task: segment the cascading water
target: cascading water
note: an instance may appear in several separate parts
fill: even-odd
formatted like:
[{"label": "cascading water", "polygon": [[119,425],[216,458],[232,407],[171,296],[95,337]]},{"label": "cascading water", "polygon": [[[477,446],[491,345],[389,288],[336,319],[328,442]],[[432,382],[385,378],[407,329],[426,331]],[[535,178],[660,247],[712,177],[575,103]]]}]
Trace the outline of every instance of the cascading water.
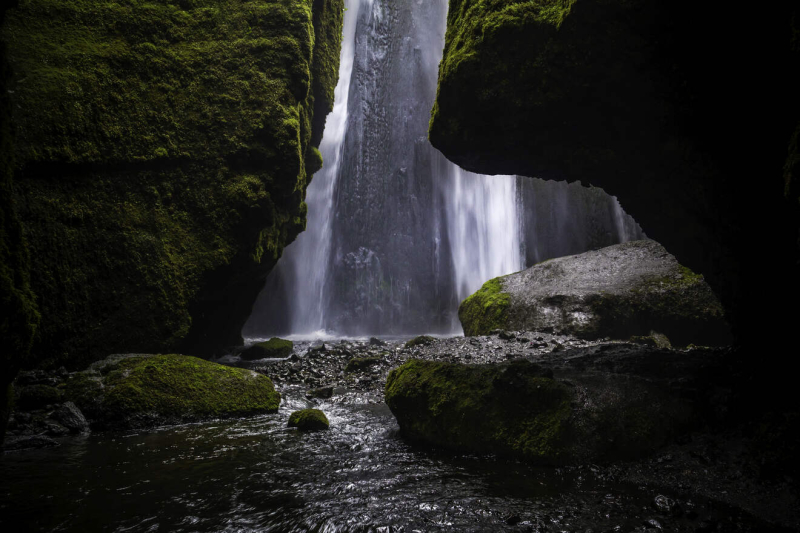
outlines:
[{"label": "cascading water", "polygon": [[294,334],[301,337],[398,333],[458,333],[457,304],[491,278],[519,270],[536,261],[637,238],[638,226],[618,208],[616,200],[599,190],[509,176],[483,176],[464,171],[446,160],[427,140],[428,121],[434,100],[446,24],[447,0],[347,0],[340,71],[334,111],[329,115],[320,149],[325,163],[307,188],[308,228],[284,253],[265,286],[243,331],[245,337]]}]

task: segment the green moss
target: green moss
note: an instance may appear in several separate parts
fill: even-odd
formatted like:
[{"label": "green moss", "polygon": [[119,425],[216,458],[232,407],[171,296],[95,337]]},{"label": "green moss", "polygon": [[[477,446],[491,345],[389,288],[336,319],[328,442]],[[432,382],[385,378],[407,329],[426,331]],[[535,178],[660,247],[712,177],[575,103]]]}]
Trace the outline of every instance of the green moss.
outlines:
[{"label": "green moss", "polygon": [[416,346],[420,346],[429,345],[436,341],[433,337],[423,335],[412,338],[404,344],[404,348],[411,348]]},{"label": "green moss", "polygon": [[[276,392],[269,378],[249,370],[229,367],[192,357],[179,355],[126,356],[98,368],[99,373],[89,372],[83,376],[70,379],[67,384],[67,398],[75,402],[81,409],[88,404],[88,416],[101,426],[135,427],[221,417],[242,416],[277,411],[280,401],[280,394]],[[93,396],[99,392],[101,397]]]},{"label": "green moss", "polygon": [[63,392],[55,387],[41,384],[16,387],[16,394],[15,403],[20,409],[25,410],[40,409],[52,404],[56,404],[63,401]]},{"label": "green moss", "polygon": [[288,423],[288,427],[295,427],[301,430],[325,430],[329,429],[329,421],[322,411],[315,409],[303,409],[305,410],[296,411],[291,414]]},{"label": "green moss", "polygon": [[[103,3],[80,0],[27,0],[7,15],[1,34],[15,72],[8,85],[18,139],[14,151],[19,176],[12,195],[24,206],[24,236],[37,260],[32,266],[33,290],[40,295],[45,320],[35,352],[55,365],[79,367],[110,352],[188,350],[205,354],[236,343],[260,284],[290,241],[306,226],[305,191],[313,171],[321,165],[317,149],[326,115],[332,107],[341,38],[343,0],[205,0],[155,3],[143,0]],[[36,324],[29,304],[19,322]]]},{"label": "green moss", "polygon": [[385,390],[386,402],[397,418],[403,435],[411,439],[462,451],[511,455],[542,463],[559,463],[570,454],[566,441],[572,394],[568,388],[548,377],[552,375],[537,365],[523,361],[502,365],[471,366],[416,360],[412,360],[389,373]]},{"label": "green moss", "polygon": [[459,307],[459,318],[466,336],[487,335],[493,330],[506,328],[508,315],[507,311],[510,301],[510,296],[502,291],[502,278],[498,277],[488,281],[475,293],[463,301]]},{"label": "green moss", "polygon": [[362,371],[367,369],[375,365],[380,364],[383,360],[378,357],[366,357],[362,358],[354,358],[350,359],[345,367],[345,372],[353,372]]},{"label": "green moss", "polygon": [[267,341],[254,344],[240,354],[241,358],[247,360],[252,360],[266,358],[285,358],[290,356],[293,349],[293,343],[290,341],[274,337]]}]

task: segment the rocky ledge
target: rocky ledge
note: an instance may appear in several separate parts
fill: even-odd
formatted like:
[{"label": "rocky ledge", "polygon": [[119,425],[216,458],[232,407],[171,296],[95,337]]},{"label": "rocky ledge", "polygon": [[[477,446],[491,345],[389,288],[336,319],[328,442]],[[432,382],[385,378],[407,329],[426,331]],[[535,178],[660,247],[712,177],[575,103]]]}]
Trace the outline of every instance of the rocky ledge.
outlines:
[{"label": "rocky ledge", "polygon": [[467,335],[487,334],[497,328],[554,332],[590,339],[606,337],[625,339],[635,336],[647,336],[654,332],[664,334],[675,344],[727,345],[731,340],[729,328],[723,316],[723,308],[703,278],[684,267],[658,243],[648,240],[634,241],[576,255],[544,261],[524,271],[491,280],[461,304],[458,315]]}]

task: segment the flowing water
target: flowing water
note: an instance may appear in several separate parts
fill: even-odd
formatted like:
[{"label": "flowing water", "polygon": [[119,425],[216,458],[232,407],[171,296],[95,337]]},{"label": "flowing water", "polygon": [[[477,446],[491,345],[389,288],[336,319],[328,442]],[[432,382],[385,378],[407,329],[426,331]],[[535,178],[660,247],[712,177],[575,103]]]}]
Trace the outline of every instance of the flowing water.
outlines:
[{"label": "flowing water", "polygon": [[399,439],[396,423],[379,393],[346,391],[318,405],[332,422],[330,431],[304,434],[285,426],[290,412],[311,405],[297,386],[285,386],[280,413],[248,419],[221,421],[168,428],[151,432],[97,434],[65,440],[61,447],[0,455],[0,530],[14,531],[329,532],[410,532],[447,531],[470,532],[523,531],[644,531],[649,519],[669,531],[713,530],[718,531],[759,531],[758,527],[719,505],[701,501],[681,501],[682,513],[659,513],[654,504],[656,490],[619,483],[604,469],[592,466],[572,469],[537,468],[492,457],[461,456],[416,448]]},{"label": "flowing water", "polygon": [[245,337],[295,334],[300,336],[431,333],[461,333],[456,311],[460,302],[490,278],[524,269],[537,261],[644,237],[635,222],[621,210],[616,200],[597,189],[511,176],[485,176],[466,172],[444,158],[427,140],[427,127],[434,98],[446,24],[447,0],[347,0],[341,67],[334,111],[328,116],[321,149],[325,164],[309,185],[306,201],[309,207],[308,229],[289,245],[270,276],[243,331]]}]

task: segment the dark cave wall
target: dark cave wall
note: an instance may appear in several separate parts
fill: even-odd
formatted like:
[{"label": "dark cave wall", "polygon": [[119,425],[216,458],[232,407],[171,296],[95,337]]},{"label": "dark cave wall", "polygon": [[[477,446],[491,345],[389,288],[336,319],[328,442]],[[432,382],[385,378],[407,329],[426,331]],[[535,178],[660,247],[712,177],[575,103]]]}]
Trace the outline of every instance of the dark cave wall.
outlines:
[{"label": "dark cave wall", "polygon": [[343,10],[343,0],[275,0],[247,2],[232,0],[129,1],[108,4],[55,0],[23,0],[5,18],[1,34],[13,75],[6,79],[16,136],[14,149],[3,153],[14,157],[14,182],[3,201],[14,201],[22,229],[21,257],[30,254],[30,286],[37,297],[42,319],[30,363],[75,368],[114,352],[163,352],[176,350],[204,356],[240,342],[240,331],[264,279],[288,243],[306,226],[305,188],[322,161],[317,149],[337,78]]},{"label": "dark cave wall", "polygon": [[722,300],[741,340],[791,325],[793,314],[784,312],[797,295],[797,202],[784,199],[782,173],[790,184],[797,167],[796,158],[787,160],[787,144],[800,119],[800,102],[797,95],[798,58],[791,45],[792,21],[798,9],[789,3],[778,3],[757,11],[673,1],[600,0],[543,1],[451,0],[444,57],[440,67],[438,93],[430,124],[430,141],[454,162],[474,172],[521,175],[591,183],[618,197],[624,209],[639,222],[648,236],[660,242],[684,264],[705,276]]}]

